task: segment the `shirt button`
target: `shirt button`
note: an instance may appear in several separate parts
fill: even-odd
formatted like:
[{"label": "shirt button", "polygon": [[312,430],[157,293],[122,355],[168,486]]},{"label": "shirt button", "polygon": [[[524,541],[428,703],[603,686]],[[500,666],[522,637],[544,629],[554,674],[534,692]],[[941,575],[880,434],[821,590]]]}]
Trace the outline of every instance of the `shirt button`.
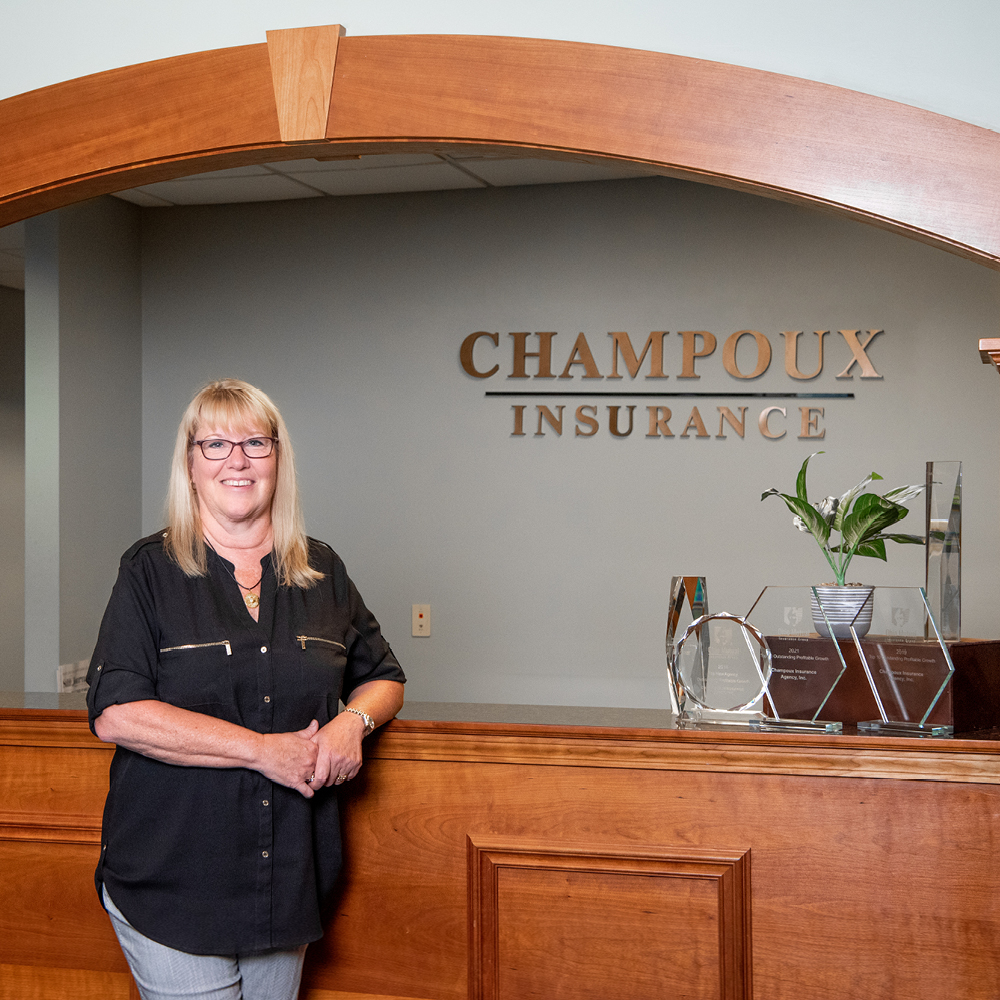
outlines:
[{"label": "shirt button", "polygon": [[265,799],[261,801],[264,807],[265,807],[269,806],[269,800]]},{"label": "shirt button", "polygon": [[264,696],[264,699],[263,699],[265,703],[270,703],[270,699],[271,700],[269,696]]},{"label": "shirt button", "polygon": [[270,856],[269,855],[267,851],[263,851],[262,854],[263,858],[267,858]]},{"label": "shirt button", "polygon": [[267,652],[267,648],[266,645],[260,648],[261,653],[265,653]]}]

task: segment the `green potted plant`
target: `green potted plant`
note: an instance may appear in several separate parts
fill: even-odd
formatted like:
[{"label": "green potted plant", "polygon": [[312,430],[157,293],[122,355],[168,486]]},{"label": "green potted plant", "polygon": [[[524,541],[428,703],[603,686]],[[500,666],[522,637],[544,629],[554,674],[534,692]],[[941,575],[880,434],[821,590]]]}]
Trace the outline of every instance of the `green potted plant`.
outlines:
[{"label": "green potted plant", "polygon": [[811,534],[819,546],[835,576],[835,583],[816,586],[813,601],[814,624],[819,635],[829,636],[828,619],[836,638],[850,638],[850,626],[852,622],[859,635],[865,634],[870,626],[872,607],[872,587],[845,583],[848,569],[855,555],[887,560],[886,541],[908,544],[925,544],[923,536],[885,531],[909,514],[905,502],[918,495],[924,488],[923,484],[900,487],[883,494],[865,491],[872,482],[884,478],[874,472],[840,497],[829,496],[816,503],[810,503],[807,488],[807,469],[811,459],[822,452],[816,452],[807,457],[798,472],[795,496],[784,494],[773,488],[763,493],[761,499],[771,496],[780,496],[794,516],[793,523],[801,531]]}]

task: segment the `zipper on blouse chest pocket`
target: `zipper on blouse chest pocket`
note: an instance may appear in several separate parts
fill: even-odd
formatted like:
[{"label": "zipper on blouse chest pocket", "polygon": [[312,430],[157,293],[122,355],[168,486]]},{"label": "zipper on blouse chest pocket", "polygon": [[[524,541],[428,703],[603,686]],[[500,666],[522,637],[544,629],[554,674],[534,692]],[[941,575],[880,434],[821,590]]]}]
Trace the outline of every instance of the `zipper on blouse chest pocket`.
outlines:
[{"label": "zipper on blouse chest pocket", "polygon": [[338,648],[346,651],[346,647],[342,643],[321,637],[315,637],[302,635],[296,635],[295,639],[305,651],[307,642],[315,642]]},{"label": "zipper on blouse chest pocket", "polygon": [[212,642],[186,644],[161,648],[158,652],[163,653],[176,651],[200,649],[221,646],[225,647],[227,657],[231,655],[231,644],[229,640],[221,640]]}]

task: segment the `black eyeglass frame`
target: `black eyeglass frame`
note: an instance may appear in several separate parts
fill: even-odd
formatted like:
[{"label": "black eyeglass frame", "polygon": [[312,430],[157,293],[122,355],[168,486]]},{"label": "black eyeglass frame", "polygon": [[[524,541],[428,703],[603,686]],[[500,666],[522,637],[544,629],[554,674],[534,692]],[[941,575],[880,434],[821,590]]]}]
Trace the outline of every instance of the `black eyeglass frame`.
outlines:
[{"label": "black eyeglass frame", "polygon": [[[274,437],[261,435],[238,441],[217,438],[194,440],[191,444],[199,446],[206,460],[213,461],[224,461],[230,457],[235,447],[239,446],[245,457],[251,460],[270,457],[273,453],[275,447],[278,443],[278,438]],[[271,448],[266,454],[251,456],[247,454],[244,445],[253,440],[271,442]],[[230,448],[225,455],[209,455],[205,450],[205,444],[228,444]]]}]

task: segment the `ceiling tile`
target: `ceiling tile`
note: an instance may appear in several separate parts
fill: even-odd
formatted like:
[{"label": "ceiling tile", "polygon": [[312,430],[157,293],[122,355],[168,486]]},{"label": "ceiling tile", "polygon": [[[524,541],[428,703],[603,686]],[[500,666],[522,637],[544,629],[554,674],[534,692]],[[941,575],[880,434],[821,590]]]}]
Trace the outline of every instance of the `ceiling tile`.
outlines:
[{"label": "ceiling tile", "polygon": [[188,180],[227,178],[234,178],[265,175],[269,172],[264,165],[251,165],[240,167],[223,169],[193,174],[187,176],[181,179]]},{"label": "ceiling tile", "polygon": [[307,159],[267,164],[270,168],[281,173],[291,174],[365,169],[440,163],[440,159],[433,154],[378,154],[376,155],[364,155],[357,158],[325,160]]},{"label": "ceiling tile", "polygon": [[534,159],[479,159],[475,160],[463,159],[462,166],[483,179],[492,186],[511,186],[619,179],[653,175],[652,171],[630,166],[595,164],[589,162]]},{"label": "ceiling tile", "polygon": [[486,186],[461,171],[439,160],[435,163],[411,166],[347,171],[317,172],[299,176],[308,183],[332,195],[355,195],[474,188]]},{"label": "ceiling tile", "polygon": [[261,175],[220,178],[202,176],[163,182],[144,186],[142,190],[176,205],[217,204],[285,200],[319,197],[319,193],[287,177],[267,172]]},{"label": "ceiling tile", "polygon": [[152,194],[142,188],[135,188],[128,190],[114,193],[114,197],[124,200],[143,207],[166,207],[171,206],[175,203]]}]

